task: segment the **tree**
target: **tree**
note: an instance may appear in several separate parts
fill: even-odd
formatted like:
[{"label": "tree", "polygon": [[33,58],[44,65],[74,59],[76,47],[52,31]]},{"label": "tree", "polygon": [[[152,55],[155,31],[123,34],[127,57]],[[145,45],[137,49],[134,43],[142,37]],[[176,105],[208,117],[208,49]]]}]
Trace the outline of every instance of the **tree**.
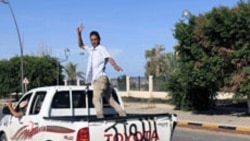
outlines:
[{"label": "tree", "polygon": [[176,71],[177,67],[178,67],[177,62],[177,58],[176,54],[169,52],[170,53],[165,53],[162,51],[166,50],[160,45],[156,45],[153,49],[145,51],[145,56],[147,61],[145,67],[146,73],[145,73],[147,76],[150,75],[154,76],[153,82],[154,86],[153,86],[155,90],[165,90],[166,88],[165,83],[168,79],[171,74]]},{"label": "tree", "polygon": [[[56,84],[57,76],[57,65],[58,61],[56,58],[52,58],[49,56],[35,57],[37,56],[26,56],[24,65],[25,67],[25,75],[29,80],[30,81],[29,86],[31,88],[43,86],[49,86],[54,85]],[[63,78],[61,75],[59,78],[60,83],[63,79]],[[63,66],[59,65],[60,68]],[[59,72],[60,74],[62,73],[60,72]]]},{"label": "tree", "polygon": [[249,42],[250,36],[250,26],[249,28],[250,20],[249,21],[250,15],[249,16],[250,7],[250,2],[244,2],[243,0],[239,2],[237,6],[232,9],[228,14],[232,14],[229,21],[228,20],[228,24],[231,24],[231,27],[228,29],[231,36],[231,40],[234,39],[234,41],[230,41],[230,48],[222,48],[220,53],[225,57],[223,58],[229,58],[229,56],[231,60],[230,62],[234,69],[230,72],[228,76],[224,81],[225,86],[221,89],[224,91],[235,92],[237,98],[238,97],[245,97],[247,98],[248,110],[248,114],[250,114],[250,40]]},{"label": "tree", "polygon": [[175,54],[171,52],[164,54],[163,58],[163,62],[162,67],[163,65],[163,70],[165,71],[165,75],[169,76],[173,73],[175,72],[178,67],[177,61],[177,57],[176,54]]},{"label": "tree", "polygon": [[146,70],[145,74],[148,75],[152,75],[156,77],[162,76],[165,73],[163,69],[164,68],[163,65],[163,60],[164,56],[162,52],[163,51],[166,49],[161,45],[156,45],[153,49],[149,50],[146,50],[145,53],[145,57],[147,61],[146,64],[145,68]]},{"label": "tree", "polygon": [[42,56],[40,57],[45,56],[51,56],[52,52],[51,48],[49,48],[44,42],[40,42],[42,43],[39,43],[38,48],[37,46],[36,52],[32,52],[30,53],[32,57],[33,56]]},{"label": "tree", "polygon": [[250,4],[241,1],[234,7],[230,9],[230,8],[222,6],[221,7],[213,8],[211,12],[206,13],[195,16],[193,15],[189,17],[188,23],[182,20],[176,24],[175,37],[179,43],[175,48],[178,53],[178,70],[172,75],[168,84],[168,88],[173,97],[173,101],[178,109],[207,109],[211,103],[211,99],[218,90],[233,92],[237,95],[245,96],[250,98],[250,85],[249,81],[250,75],[249,69],[250,59],[250,19],[249,11],[250,9]]},{"label": "tree", "polygon": [[[29,82],[28,87],[29,89],[42,86],[47,86],[54,85],[56,84],[57,74],[57,59],[46,56],[39,57],[26,55],[25,57],[24,55],[24,76],[28,78]],[[18,56],[16,56],[8,60],[1,60],[0,63],[0,88],[1,94],[5,95],[14,92],[18,93],[21,89],[20,70],[20,60]],[[63,77],[59,79],[62,81]]]},{"label": "tree", "polygon": [[67,80],[72,82],[77,80],[77,76],[78,77],[84,80],[84,72],[78,71],[77,70],[77,64],[73,64],[72,62],[69,62],[64,68],[65,71],[67,76]]},{"label": "tree", "polygon": [[12,64],[10,61],[6,60],[1,60],[0,63],[0,89],[1,93],[0,94],[4,96],[10,92],[19,92],[20,89],[21,91],[21,85],[20,76],[21,76],[19,72],[20,72],[20,67],[19,67],[20,62],[18,58],[17,57],[13,59],[12,60]]}]

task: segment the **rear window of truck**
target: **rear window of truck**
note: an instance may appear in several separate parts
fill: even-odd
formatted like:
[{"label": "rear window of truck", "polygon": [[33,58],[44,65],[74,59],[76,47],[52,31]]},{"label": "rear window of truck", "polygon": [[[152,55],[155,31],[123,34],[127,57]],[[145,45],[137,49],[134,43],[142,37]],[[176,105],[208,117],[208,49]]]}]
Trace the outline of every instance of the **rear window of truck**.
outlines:
[{"label": "rear window of truck", "polygon": [[[54,96],[51,107],[54,109],[66,108],[70,108],[70,92],[68,91],[58,91]],[[86,108],[86,96],[84,92],[85,91],[74,91],[73,89],[72,94],[72,104],[73,108]],[[89,91],[88,94],[88,103],[90,108],[93,108],[94,106],[92,102],[93,95],[93,91]],[[103,100],[103,106],[107,108],[111,106],[109,104],[108,102],[104,97]],[[112,94],[116,102],[117,101],[119,104],[118,98],[114,90],[113,90]]]}]

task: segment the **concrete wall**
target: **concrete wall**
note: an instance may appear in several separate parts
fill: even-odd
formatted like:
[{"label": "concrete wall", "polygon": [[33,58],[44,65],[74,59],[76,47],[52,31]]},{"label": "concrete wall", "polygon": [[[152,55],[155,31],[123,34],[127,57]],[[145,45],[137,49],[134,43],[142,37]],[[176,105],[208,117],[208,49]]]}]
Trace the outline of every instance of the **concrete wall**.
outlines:
[{"label": "concrete wall", "polygon": [[118,94],[123,97],[129,97],[144,98],[152,98],[150,97],[154,98],[169,99],[168,93],[166,92],[154,92],[150,93],[147,91],[128,91],[130,92],[123,91],[119,91]]},{"label": "concrete wall", "polygon": [[[168,92],[152,92],[152,93],[145,91],[128,91],[130,92],[124,91],[118,91],[118,94],[122,97],[128,97],[143,98],[150,98],[150,97],[154,98],[167,99],[171,98],[171,96],[169,96]],[[232,99],[233,97],[233,93],[227,93],[219,92],[217,96],[216,95],[216,99],[222,100],[225,99]]]}]

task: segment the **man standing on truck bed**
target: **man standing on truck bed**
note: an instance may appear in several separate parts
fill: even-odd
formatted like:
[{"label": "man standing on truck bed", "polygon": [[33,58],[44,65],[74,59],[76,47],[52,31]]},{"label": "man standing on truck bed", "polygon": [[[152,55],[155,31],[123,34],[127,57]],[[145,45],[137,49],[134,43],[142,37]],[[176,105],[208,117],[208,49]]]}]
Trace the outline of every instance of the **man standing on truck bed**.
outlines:
[{"label": "man standing on truck bed", "polygon": [[83,25],[80,25],[77,29],[78,39],[78,43],[79,47],[87,51],[89,55],[88,59],[88,63],[86,77],[86,83],[88,84],[92,83],[93,85],[94,90],[93,103],[95,107],[97,118],[103,118],[103,111],[101,103],[101,98],[103,94],[104,96],[109,103],[119,114],[119,116],[126,116],[125,112],[121,107],[113,98],[111,93],[112,91],[109,80],[105,72],[105,68],[108,61],[112,66],[113,66],[116,71],[120,71],[123,69],[119,66],[118,66],[105,47],[101,45],[100,44],[101,39],[99,33],[96,31],[92,31],[90,34],[90,39],[92,46],[92,47],[85,46],[82,39],[81,34],[81,33],[83,29]]}]

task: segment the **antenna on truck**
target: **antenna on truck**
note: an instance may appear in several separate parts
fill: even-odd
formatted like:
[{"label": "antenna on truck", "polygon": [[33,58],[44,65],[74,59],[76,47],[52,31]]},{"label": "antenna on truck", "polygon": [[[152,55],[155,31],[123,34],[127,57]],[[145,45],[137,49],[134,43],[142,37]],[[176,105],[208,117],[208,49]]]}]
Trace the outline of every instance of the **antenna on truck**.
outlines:
[{"label": "antenna on truck", "polygon": [[87,112],[87,121],[89,121],[90,113],[90,109],[88,101],[88,94],[89,90],[89,86],[87,83],[84,93],[85,93],[85,97]]}]

